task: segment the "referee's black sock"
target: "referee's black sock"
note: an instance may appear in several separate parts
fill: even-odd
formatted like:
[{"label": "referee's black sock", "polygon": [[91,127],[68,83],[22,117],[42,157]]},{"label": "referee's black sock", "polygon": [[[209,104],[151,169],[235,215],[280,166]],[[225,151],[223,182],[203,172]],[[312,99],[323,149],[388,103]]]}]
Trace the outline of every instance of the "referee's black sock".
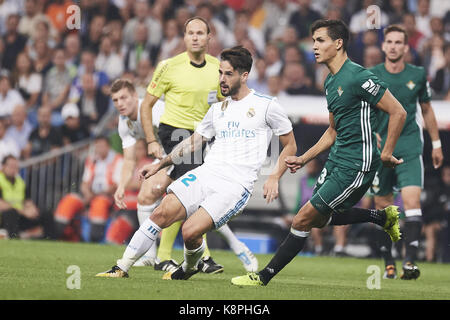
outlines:
[{"label": "referee's black sock", "polygon": [[417,258],[417,254],[421,232],[422,226],[422,221],[421,216],[415,216],[411,217],[408,217],[405,219],[404,230],[403,230],[405,246],[405,256],[404,263],[409,262],[414,263]]},{"label": "referee's black sock", "polygon": [[309,232],[303,232],[291,229],[288,235],[278,249],[276,253],[266,267],[259,272],[260,279],[265,285],[280,271],[302,250],[306,242]]},{"label": "referee's black sock", "polygon": [[329,225],[347,225],[360,223],[371,222],[383,227],[386,221],[386,213],[382,210],[368,209],[356,208],[351,208],[342,212],[333,212],[331,216],[331,221],[330,219]]}]

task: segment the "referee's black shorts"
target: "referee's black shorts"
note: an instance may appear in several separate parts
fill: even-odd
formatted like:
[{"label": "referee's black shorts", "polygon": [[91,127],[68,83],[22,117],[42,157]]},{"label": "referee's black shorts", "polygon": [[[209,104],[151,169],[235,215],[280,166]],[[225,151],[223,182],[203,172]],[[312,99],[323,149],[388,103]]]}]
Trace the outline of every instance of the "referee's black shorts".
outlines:
[{"label": "referee's black shorts", "polygon": [[[166,154],[169,154],[175,146],[188,137],[193,134],[193,131],[186,129],[182,129],[178,128],[162,123],[160,123],[158,131],[158,135],[160,139],[163,148]],[[201,155],[197,154],[198,155],[192,154],[188,163],[182,163],[178,165],[174,165],[174,169],[172,171],[169,176],[173,180],[177,179],[187,172],[199,166],[203,163],[203,157],[205,145],[202,149]]]}]

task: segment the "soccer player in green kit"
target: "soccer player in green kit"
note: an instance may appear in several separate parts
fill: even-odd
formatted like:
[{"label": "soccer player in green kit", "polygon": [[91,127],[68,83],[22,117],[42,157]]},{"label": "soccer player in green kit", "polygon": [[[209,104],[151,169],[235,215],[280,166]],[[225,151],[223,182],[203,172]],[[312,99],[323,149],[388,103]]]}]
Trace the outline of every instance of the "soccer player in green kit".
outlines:
[{"label": "soccer player in green kit", "polygon": [[[242,286],[265,286],[279,272],[302,250],[312,227],[321,228],[327,225],[339,225],[366,222],[372,222],[382,226],[395,242],[400,238],[397,207],[391,205],[383,210],[375,210],[352,208],[362,197],[371,185],[377,170],[382,162],[384,166],[392,168],[402,163],[403,159],[398,159],[393,156],[394,148],[403,126],[407,114],[399,102],[391,95],[386,85],[369,71],[348,59],[346,49],[349,36],[348,27],[341,20],[317,20],[311,27],[314,54],[317,62],[325,64],[330,72],[324,84],[328,107],[330,125],[316,144],[299,157],[289,156],[284,160],[293,174],[312,159],[331,147],[329,157],[315,187],[312,198],[301,208],[294,218],[289,233],[268,265],[257,273],[252,273],[231,279],[232,284]],[[388,132],[386,142],[380,156],[375,135],[376,121],[376,107],[389,115]]]},{"label": "soccer player in green kit", "polygon": [[[404,58],[408,50],[408,35],[402,27],[397,25],[392,25],[385,28],[382,49],[385,54],[385,62],[374,67],[370,70],[380,79],[388,84],[389,89],[407,111],[407,117],[393,154],[403,159],[405,163],[395,168],[380,168],[372,185],[376,209],[383,208],[394,203],[393,196],[393,187],[399,188],[405,211],[405,224],[402,230],[405,246],[405,254],[401,279],[407,280],[419,278],[420,270],[415,264],[422,225],[421,216],[422,216],[420,200],[421,190],[423,186],[424,170],[422,158],[423,148],[422,128],[417,118],[417,102],[419,102],[424,122],[432,141],[432,161],[435,169],[439,168],[443,161],[443,154],[435,115],[430,103],[431,96],[430,87],[426,77],[426,72],[424,68],[405,63]],[[382,235],[381,250],[385,263],[385,268],[384,278],[396,278],[396,267],[391,252],[392,243],[389,238]],[[378,132],[381,138],[381,146],[385,145],[387,132],[388,116],[382,112],[378,112]]]}]

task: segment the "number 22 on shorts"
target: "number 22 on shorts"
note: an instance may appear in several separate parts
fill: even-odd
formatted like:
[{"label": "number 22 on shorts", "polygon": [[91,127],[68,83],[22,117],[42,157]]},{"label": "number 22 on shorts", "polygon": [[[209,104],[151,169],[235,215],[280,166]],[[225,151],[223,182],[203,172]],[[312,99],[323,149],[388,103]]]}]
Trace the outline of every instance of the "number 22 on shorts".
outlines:
[{"label": "number 22 on shorts", "polygon": [[192,182],[196,180],[198,178],[193,174],[189,174],[188,176],[182,179],[181,180],[182,183],[187,187],[189,186],[189,182]]}]

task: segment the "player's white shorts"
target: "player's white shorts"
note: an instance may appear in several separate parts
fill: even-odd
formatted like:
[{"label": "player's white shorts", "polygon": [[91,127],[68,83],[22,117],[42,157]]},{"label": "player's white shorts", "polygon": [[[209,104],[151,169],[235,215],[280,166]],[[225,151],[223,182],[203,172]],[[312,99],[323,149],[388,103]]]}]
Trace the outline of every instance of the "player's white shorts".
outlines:
[{"label": "player's white shorts", "polygon": [[235,182],[220,177],[216,175],[209,169],[202,165],[186,173],[168,186],[168,191],[173,192],[185,208],[188,218],[201,207],[205,209],[211,217],[214,222],[216,228],[220,228],[236,215],[240,214],[245,207],[251,195],[249,191],[241,185]]}]

